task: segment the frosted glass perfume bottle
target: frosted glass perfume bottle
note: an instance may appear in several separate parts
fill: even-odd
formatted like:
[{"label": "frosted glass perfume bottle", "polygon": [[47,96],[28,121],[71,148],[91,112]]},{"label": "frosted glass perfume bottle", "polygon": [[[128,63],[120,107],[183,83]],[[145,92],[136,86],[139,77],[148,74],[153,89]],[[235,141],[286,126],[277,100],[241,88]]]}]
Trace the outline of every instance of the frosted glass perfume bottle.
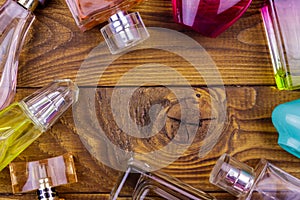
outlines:
[{"label": "frosted glass perfume bottle", "polygon": [[13,193],[23,193],[31,191],[37,191],[37,195],[39,200],[59,200],[55,187],[63,185],[77,182],[77,177],[73,157],[71,154],[68,153],[63,155],[43,160],[28,162],[14,162],[9,164],[10,173],[12,184]]},{"label": "frosted glass perfume bottle", "polygon": [[226,30],[242,16],[249,6],[252,0],[172,0],[173,6],[173,14],[175,22],[186,26],[200,33],[205,36],[216,37],[220,34]]},{"label": "frosted glass perfume bottle", "polygon": [[167,200],[176,199],[185,200],[183,199],[204,200],[215,200],[215,198],[208,194],[204,192],[194,188],[186,184],[175,178],[171,177],[166,174],[159,172],[148,172],[152,169],[147,163],[136,160],[130,160],[128,164],[128,168],[120,178],[118,182],[111,192],[110,199],[114,200],[119,199],[119,195],[124,189],[124,191],[129,189],[133,200],[152,199],[154,195],[160,199],[165,199]]},{"label": "frosted glass perfume bottle", "polygon": [[272,121],[279,134],[278,143],[283,149],[297,157],[300,158],[300,114],[299,110],[300,106],[300,99],[282,104],[278,106],[273,110],[272,115]]},{"label": "frosted glass perfume bottle", "polygon": [[266,34],[271,57],[272,62],[274,70],[277,87],[281,90],[292,90],[300,88],[300,53],[299,55],[300,47],[300,41],[299,39],[300,29],[299,25],[300,21],[300,0],[268,0],[268,4],[261,9],[261,12],[264,24]]},{"label": "frosted glass perfume bottle", "polygon": [[0,171],[5,167],[24,150],[44,132],[48,130],[69,107],[77,100],[78,92],[78,88],[71,80],[65,79],[67,80],[58,80],[41,89],[19,102],[10,105],[0,112]]},{"label": "frosted glass perfume bottle", "polygon": [[255,170],[247,165],[238,161],[224,153],[219,159],[216,164],[211,173],[210,180],[211,183],[223,189],[242,200],[293,200],[300,199],[300,180],[285,172],[279,168],[270,163],[263,159],[260,161]]},{"label": "frosted glass perfume bottle", "polygon": [[149,34],[145,26],[139,13],[137,12],[127,14],[127,11],[135,5],[143,1],[141,0],[112,0],[108,1],[104,0],[66,0],[70,10],[76,23],[82,31],[90,29],[98,24],[108,21],[109,23],[100,30],[112,54],[116,54],[121,52],[131,47],[136,45],[149,37]]},{"label": "frosted glass perfume bottle", "polygon": [[20,52],[27,32],[35,17],[32,12],[38,4],[38,0],[7,0],[4,4],[0,9],[0,110],[9,105],[13,99],[15,93],[17,80],[18,62]]}]

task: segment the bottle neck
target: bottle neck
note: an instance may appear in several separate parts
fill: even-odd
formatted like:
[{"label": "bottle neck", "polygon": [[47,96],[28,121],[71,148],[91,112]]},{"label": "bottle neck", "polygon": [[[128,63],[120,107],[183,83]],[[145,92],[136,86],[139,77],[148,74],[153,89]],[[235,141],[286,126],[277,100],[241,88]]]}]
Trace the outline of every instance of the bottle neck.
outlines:
[{"label": "bottle neck", "polygon": [[246,196],[251,192],[255,184],[255,181],[257,177],[254,169],[243,163],[242,163],[226,154],[223,154],[218,160],[211,173],[210,180],[211,183],[223,189],[228,192],[237,197]]},{"label": "bottle neck", "polygon": [[53,189],[50,185],[49,180],[48,178],[43,178],[45,179],[41,179],[39,180],[40,186],[40,187],[37,191],[38,199],[41,200],[59,200],[59,198],[57,192],[56,192],[54,187]]},{"label": "bottle neck", "polygon": [[38,0],[17,0],[16,2],[20,5],[26,9],[30,11],[34,11],[35,9],[38,5]]}]

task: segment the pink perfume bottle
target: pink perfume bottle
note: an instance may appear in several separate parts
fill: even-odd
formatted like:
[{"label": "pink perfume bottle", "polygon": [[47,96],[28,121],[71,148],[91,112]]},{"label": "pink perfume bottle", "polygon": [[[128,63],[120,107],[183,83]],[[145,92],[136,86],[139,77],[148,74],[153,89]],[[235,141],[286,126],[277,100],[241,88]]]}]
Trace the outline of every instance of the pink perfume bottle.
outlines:
[{"label": "pink perfume bottle", "polygon": [[149,34],[145,26],[139,13],[137,12],[127,14],[127,11],[135,5],[143,1],[141,0],[97,0],[66,0],[68,6],[78,27],[83,31],[90,29],[97,25],[106,21],[109,23],[100,30],[112,54],[116,54],[138,44],[148,38]]},{"label": "pink perfume bottle", "polygon": [[32,12],[38,4],[38,0],[7,0],[4,4],[0,9],[0,110],[9,105],[13,99],[15,93],[17,80],[18,60],[21,49],[27,32],[35,17]]},{"label": "pink perfume bottle", "polygon": [[254,169],[245,164],[238,161],[231,157],[225,154],[220,157],[216,164],[211,173],[210,180],[211,183],[227,191],[241,200],[295,200],[300,199],[300,180],[296,178],[277,167],[262,158],[258,165]]},{"label": "pink perfume bottle", "polygon": [[58,186],[77,182],[77,177],[73,157],[71,154],[68,153],[61,156],[51,158],[43,160],[28,162],[14,162],[9,164],[10,173],[12,184],[13,193],[23,193],[36,190],[37,194],[39,200],[59,200],[58,195],[54,187]]},{"label": "pink perfume bottle", "polygon": [[179,23],[191,28],[196,31],[206,36],[212,37],[216,37],[231,26],[235,22],[238,20],[247,9],[252,1],[253,0],[172,0],[173,6],[173,14],[175,22]]}]

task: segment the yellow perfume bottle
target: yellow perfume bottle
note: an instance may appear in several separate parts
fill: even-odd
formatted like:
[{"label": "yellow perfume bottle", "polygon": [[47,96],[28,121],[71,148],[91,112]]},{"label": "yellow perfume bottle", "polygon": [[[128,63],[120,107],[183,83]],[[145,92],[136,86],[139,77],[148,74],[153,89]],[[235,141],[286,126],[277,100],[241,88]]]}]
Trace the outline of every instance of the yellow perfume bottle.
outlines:
[{"label": "yellow perfume bottle", "polygon": [[19,102],[11,105],[0,112],[0,171],[4,168],[25,149],[44,132],[48,130],[67,109],[77,100],[78,94],[78,88],[71,80],[65,79],[67,80],[58,80],[41,89]]}]

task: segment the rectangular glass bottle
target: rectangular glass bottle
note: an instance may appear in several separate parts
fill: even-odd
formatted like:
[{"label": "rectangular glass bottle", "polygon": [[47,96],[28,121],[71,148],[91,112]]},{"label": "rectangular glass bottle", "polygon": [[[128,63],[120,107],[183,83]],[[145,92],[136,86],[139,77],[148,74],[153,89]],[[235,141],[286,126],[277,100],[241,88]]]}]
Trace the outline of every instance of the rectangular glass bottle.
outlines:
[{"label": "rectangular glass bottle", "polygon": [[273,66],[274,70],[277,87],[281,90],[292,90],[300,88],[300,41],[299,37],[300,33],[300,0],[268,0],[267,5],[262,8],[261,11],[265,29],[269,48]]},{"label": "rectangular glass bottle", "polygon": [[186,184],[175,178],[171,177],[165,173],[157,172],[148,172],[151,168],[147,163],[136,160],[133,160],[129,162],[127,170],[123,174],[116,185],[111,194],[110,199],[114,200],[119,199],[119,194],[124,190],[128,190],[127,192],[132,194],[132,199],[134,200],[151,199],[156,198],[160,199],[173,200],[177,199],[184,200],[191,200],[189,199],[198,200],[215,200],[215,197],[212,196],[187,184]]}]

